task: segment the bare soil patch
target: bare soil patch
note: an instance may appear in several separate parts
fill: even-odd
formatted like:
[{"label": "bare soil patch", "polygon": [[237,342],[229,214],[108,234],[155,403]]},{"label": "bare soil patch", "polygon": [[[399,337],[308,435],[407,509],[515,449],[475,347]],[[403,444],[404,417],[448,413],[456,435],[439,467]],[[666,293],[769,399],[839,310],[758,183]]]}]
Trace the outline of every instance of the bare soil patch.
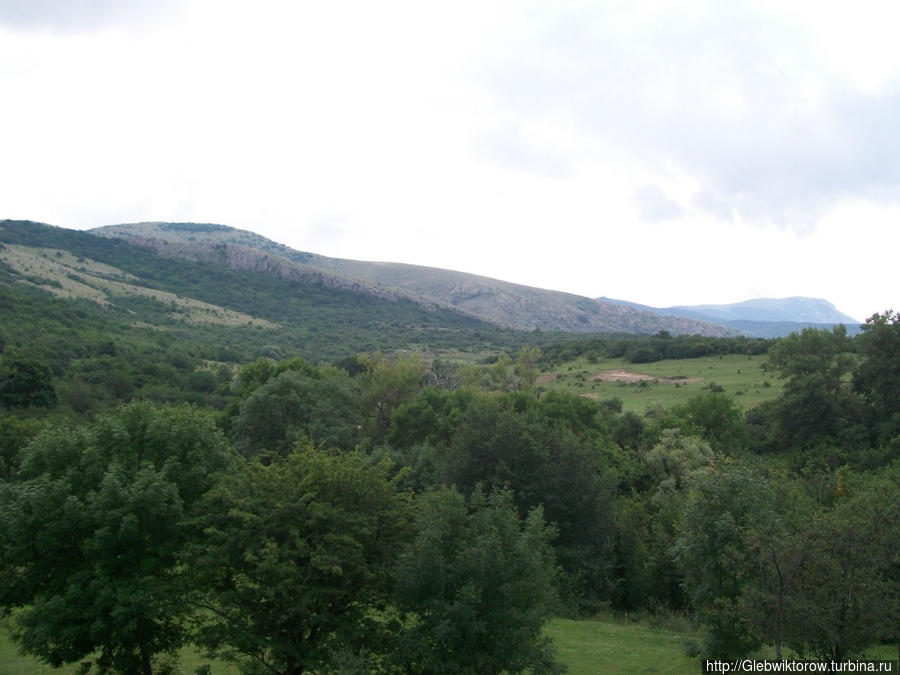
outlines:
[{"label": "bare soil patch", "polygon": [[621,369],[601,371],[592,375],[589,379],[593,381],[635,383],[643,381],[653,381],[661,383],[692,383],[701,382],[703,378],[693,378],[654,376]]}]

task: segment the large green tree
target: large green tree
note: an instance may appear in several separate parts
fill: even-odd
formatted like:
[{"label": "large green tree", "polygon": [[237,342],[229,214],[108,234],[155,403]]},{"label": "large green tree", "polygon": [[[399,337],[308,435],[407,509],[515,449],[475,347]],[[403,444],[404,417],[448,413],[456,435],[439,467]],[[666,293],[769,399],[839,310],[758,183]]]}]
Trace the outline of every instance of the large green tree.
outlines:
[{"label": "large green tree", "polygon": [[775,439],[782,448],[810,445],[818,440],[836,436],[855,419],[856,398],[842,384],[843,378],[850,373],[854,363],[850,342],[844,326],[840,325],[830,331],[806,328],[779,341],[769,351],[769,362],[786,381],[775,411]]},{"label": "large green tree", "polygon": [[550,543],[554,532],[545,525],[541,508],[533,509],[524,520],[519,518],[510,492],[474,493],[468,501],[453,488],[441,488],[419,499],[415,539],[402,556],[397,571],[397,606],[406,613],[397,654],[398,663],[411,673],[448,673],[553,672],[559,670],[548,640],[542,636],[542,627],[554,606],[555,561]]},{"label": "large green tree", "polygon": [[854,389],[862,395],[872,411],[875,424],[889,426],[886,431],[892,434],[900,434],[900,313],[888,311],[883,314],[875,314],[866,321],[856,341],[861,361],[854,370],[853,377]]},{"label": "large green tree", "polygon": [[241,402],[238,414],[230,427],[238,451],[248,457],[266,450],[286,455],[298,439],[305,437],[318,444],[350,450],[359,442],[362,417],[359,411],[358,394],[354,384],[346,374],[335,369],[305,373],[294,370],[287,370],[271,378]]},{"label": "large green tree", "polygon": [[747,582],[745,571],[753,535],[757,531],[769,531],[775,518],[775,495],[764,479],[740,465],[713,468],[694,475],[689,486],[690,494],[685,508],[682,527],[673,547],[674,558],[683,576],[685,589],[698,618],[705,627],[707,636],[705,653],[711,657],[729,659],[743,657],[759,646],[760,638],[751,621],[738,602]]},{"label": "large green tree", "polygon": [[897,566],[900,561],[900,499],[895,482],[865,478],[872,486],[857,486],[854,494],[841,495],[833,508],[819,515],[804,534],[796,594],[791,610],[788,643],[801,653],[837,662],[858,654],[865,648],[882,640],[897,639],[900,622],[900,577]]},{"label": "large green tree", "polygon": [[199,499],[234,460],[233,451],[208,417],[187,406],[159,407],[136,402],[99,418],[94,424],[78,428],[54,427],[44,431],[22,450],[18,478],[0,489],[0,604],[6,610],[19,606],[15,635],[23,650],[56,666],[79,661],[96,652],[100,668],[150,673],[152,655],[174,650],[187,639],[183,619],[191,611],[183,592],[181,557],[184,546],[195,532],[186,520]]},{"label": "large green tree", "polygon": [[199,601],[209,612],[209,621],[201,629],[199,639],[203,644],[245,660],[269,673],[293,674],[331,668],[341,656],[380,652],[388,643],[378,613],[388,597],[391,567],[408,528],[408,496],[397,491],[386,463],[375,464],[363,455],[337,453],[303,446],[285,457],[273,457],[271,463],[251,462],[242,471],[228,477],[204,499],[203,519],[207,539],[195,548],[191,564],[195,573]]},{"label": "large green tree", "polygon": [[617,476],[609,467],[607,452],[612,444],[594,436],[589,427],[578,434],[571,430],[585,423],[585,407],[597,414],[597,403],[573,396],[557,396],[549,406],[539,405],[530,394],[515,393],[502,396],[482,395],[475,399],[458,418],[458,429],[441,457],[443,482],[469,494],[481,485],[489,489],[509,487],[521,514],[541,505],[548,521],[558,528],[558,536],[554,544],[559,563],[566,572],[566,599],[589,607],[609,598],[615,584],[612,574],[615,528],[613,503]]}]

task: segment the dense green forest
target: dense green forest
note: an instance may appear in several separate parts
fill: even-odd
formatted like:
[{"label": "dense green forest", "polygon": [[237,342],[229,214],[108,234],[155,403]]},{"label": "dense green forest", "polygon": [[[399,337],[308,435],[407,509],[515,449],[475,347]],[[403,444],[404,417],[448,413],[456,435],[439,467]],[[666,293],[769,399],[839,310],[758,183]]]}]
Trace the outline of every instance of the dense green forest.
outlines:
[{"label": "dense green forest", "polygon": [[[151,253],[106,239],[109,257],[87,248],[83,254],[165,288],[286,325],[292,311],[320,330],[297,337],[275,329],[186,323],[159,301],[136,297],[111,304],[54,297],[5,265],[0,274],[0,609],[20,649],[53,665],[82,662],[85,672],[166,672],[166,657],[187,644],[233,661],[248,673],[353,672],[560,672],[563,668],[543,628],[550,617],[588,617],[611,611],[682,617],[699,627],[691,655],[732,659],[767,648],[812,658],[841,660],[877,643],[900,644],[900,316],[890,311],[869,318],[859,335],[812,329],[778,340],[558,335],[504,331],[455,314],[449,328],[416,304],[356,308],[335,289],[280,286],[277,280],[170,260],[160,272]],[[666,408],[624,412],[621,403],[538,387],[540,371],[576,359],[623,357],[633,363],[726,354],[767,355],[767,368],[782,383],[779,396],[745,412],[730,396],[709,388]],[[7,245],[37,245],[79,253],[75,242],[13,240],[6,230]]]}]

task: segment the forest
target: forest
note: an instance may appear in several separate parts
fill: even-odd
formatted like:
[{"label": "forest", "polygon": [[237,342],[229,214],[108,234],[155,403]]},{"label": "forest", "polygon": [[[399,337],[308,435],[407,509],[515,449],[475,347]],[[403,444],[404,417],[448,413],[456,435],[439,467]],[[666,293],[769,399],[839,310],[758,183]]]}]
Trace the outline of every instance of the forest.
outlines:
[{"label": "forest", "polygon": [[[565,670],[543,628],[550,617],[582,618],[613,611],[684,617],[697,626],[697,639],[685,648],[698,659],[752,656],[762,646],[807,658],[842,660],[876,644],[900,644],[900,315],[892,311],[872,316],[854,338],[843,329],[807,329],[782,339],[533,335],[499,331],[474,337],[478,359],[448,360],[405,350],[346,351],[344,356],[299,354],[252,329],[229,333],[217,327],[140,331],[86,302],[50,300],[41,292],[17,287],[4,292],[0,361],[0,609],[19,649],[51,665],[81,664],[82,672],[172,672],[167,657],[186,645],[237,664],[243,672],[554,673]],[[710,388],[668,408],[626,412],[617,398],[594,399],[538,386],[540,372],[571,359],[619,356],[635,363],[712,354],[765,354],[782,387],[777,398],[745,411],[729,396]]]}]

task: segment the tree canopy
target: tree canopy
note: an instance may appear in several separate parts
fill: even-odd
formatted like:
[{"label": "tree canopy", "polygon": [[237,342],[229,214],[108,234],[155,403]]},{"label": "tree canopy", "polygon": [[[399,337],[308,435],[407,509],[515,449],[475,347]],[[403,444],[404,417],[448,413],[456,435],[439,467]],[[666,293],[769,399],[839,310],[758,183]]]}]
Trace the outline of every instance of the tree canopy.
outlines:
[{"label": "tree canopy", "polygon": [[191,610],[185,599],[181,555],[185,545],[197,531],[188,524],[193,508],[213,483],[215,475],[233,465],[234,454],[209,417],[188,406],[160,407],[136,402],[101,417],[93,424],[76,428],[53,427],[39,434],[23,451],[18,480],[0,486],[0,506],[4,536],[0,544],[0,604],[7,609],[18,606],[16,634],[24,650],[55,666],[76,662],[98,651],[99,666],[125,672],[151,672],[152,655],[174,650],[187,640],[183,619]]}]

